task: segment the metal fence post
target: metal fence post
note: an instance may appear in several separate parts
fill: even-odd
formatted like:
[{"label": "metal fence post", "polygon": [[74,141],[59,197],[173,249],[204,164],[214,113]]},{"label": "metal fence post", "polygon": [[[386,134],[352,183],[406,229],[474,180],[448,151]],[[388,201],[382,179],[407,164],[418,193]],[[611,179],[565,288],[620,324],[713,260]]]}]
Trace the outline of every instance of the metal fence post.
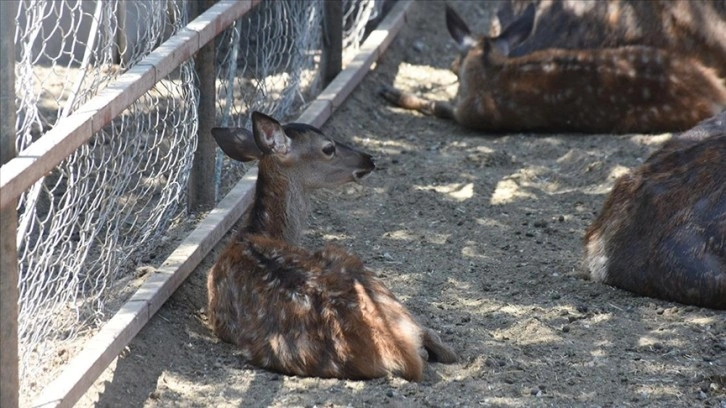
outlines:
[{"label": "metal fence post", "polygon": [[[194,156],[189,185],[189,212],[211,209],[215,203],[215,184],[214,180],[216,145],[211,136],[211,128],[215,126],[215,100],[216,96],[215,81],[216,76],[215,69],[215,47],[214,40],[201,48],[195,57],[195,69],[198,77],[199,97],[198,116],[199,120],[197,149]],[[214,4],[215,0],[204,0],[196,3],[197,10],[193,15],[199,15]]]},{"label": "metal fence post", "polygon": [[[16,408],[19,404],[18,314],[19,289],[18,284],[18,261],[16,244],[17,224],[17,214],[15,202],[0,211],[0,405],[4,408]],[[15,56],[14,38],[15,34],[15,19],[18,1],[0,1],[0,119],[0,165],[4,164],[16,155],[15,148],[16,131],[15,126],[16,119],[15,100],[15,78],[14,74]]]},{"label": "metal fence post", "polygon": [[342,69],[343,18],[342,5],[342,0],[324,0],[324,31],[322,61],[321,65],[324,85],[329,84],[337,75]]}]

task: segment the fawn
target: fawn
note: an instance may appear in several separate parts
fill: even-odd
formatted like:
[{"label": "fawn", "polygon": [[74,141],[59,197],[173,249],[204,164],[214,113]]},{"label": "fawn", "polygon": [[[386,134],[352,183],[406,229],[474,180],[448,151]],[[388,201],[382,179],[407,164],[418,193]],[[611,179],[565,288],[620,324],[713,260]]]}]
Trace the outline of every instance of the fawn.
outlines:
[{"label": "fawn", "polygon": [[423,327],[358,257],[330,244],[316,252],[310,252],[298,246],[308,209],[308,194],[316,188],[332,187],[359,180],[373,171],[375,166],[370,156],[327,137],[315,127],[296,123],[282,125],[274,119],[255,111],[252,115],[253,130],[225,128],[213,128],[212,133],[221,149],[233,159],[241,161],[259,160],[255,197],[246,225],[224,251],[208,275],[208,318],[214,332],[221,340],[238,345],[247,360],[255,366],[290,375],[360,379],[368,379],[394,374],[411,381],[421,381],[426,360],[453,364],[457,357],[433,330]]},{"label": "fawn", "polygon": [[585,264],[592,279],[642,295],[688,304],[726,310],[726,112],[717,116],[701,123],[697,127],[674,138],[653,154],[638,168],[618,179],[599,216],[588,229],[585,236]]},{"label": "fawn", "polygon": [[430,101],[390,87],[383,87],[380,92],[385,99],[398,106],[443,118],[456,120],[460,124],[474,129],[492,131],[562,131],[596,133],[650,133],[689,129],[696,123],[721,111],[726,107],[726,86],[713,69],[694,59],[654,47],[638,46],[583,50],[547,49],[516,57],[510,55],[510,51],[529,36],[533,28],[536,8],[531,3],[519,18],[506,27],[498,37],[474,36],[458,14],[447,5],[446,12],[447,28],[462,50],[462,55],[453,62],[452,69],[459,77],[459,87],[455,102]]},{"label": "fawn", "polygon": [[534,3],[538,7],[535,28],[529,37],[510,51],[510,56],[521,56],[549,48],[582,49],[610,48],[631,45],[640,45],[666,49],[696,59],[718,71],[720,77],[726,77],[726,2],[709,0],[605,0],[593,1],[571,0],[508,0],[502,4],[492,24],[490,35],[495,36],[502,28],[507,26],[530,4]]}]

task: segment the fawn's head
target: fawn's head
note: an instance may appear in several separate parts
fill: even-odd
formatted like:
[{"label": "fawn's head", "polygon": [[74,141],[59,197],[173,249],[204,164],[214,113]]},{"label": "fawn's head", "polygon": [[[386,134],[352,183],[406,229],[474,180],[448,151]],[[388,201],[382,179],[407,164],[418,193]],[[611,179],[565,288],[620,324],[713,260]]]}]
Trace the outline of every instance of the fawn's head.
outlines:
[{"label": "fawn's head", "polygon": [[498,37],[489,37],[473,34],[466,23],[450,6],[446,5],[446,22],[448,31],[459,47],[460,54],[451,65],[451,70],[461,78],[461,70],[467,59],[472,58],[481,58],[487,61],[501,59],[507,57],[513,48],[528,38],[534,27],[535,13],[536,9],[534,4],[530,4],[521,15],[504,28]]},{"label": "fawn's head", "polygon": [[289,180],[294,180],[300,183],[303,188],[309,189],[338,186],[347,182],[358,181],[373,171],[375,166],[370,155],[356,150],[326,136],[318,129],[307,124],[293,123],[282,125],[273,118],[258,112],[252,112],[252,132],[243,128],[212,128],[212,134],[220,147],[229,157],[244,162],[259,160],[261,170],[271,168]]}]

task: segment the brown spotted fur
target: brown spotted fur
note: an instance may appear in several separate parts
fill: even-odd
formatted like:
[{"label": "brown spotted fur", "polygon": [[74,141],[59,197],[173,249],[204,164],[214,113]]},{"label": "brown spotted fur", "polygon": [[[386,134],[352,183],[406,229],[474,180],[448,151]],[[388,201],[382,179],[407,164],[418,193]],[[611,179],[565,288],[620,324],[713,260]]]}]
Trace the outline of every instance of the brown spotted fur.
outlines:
[{"label": "brown spotted fur", "polygon": [[497,36],[502,27],[506,27],[533,2],[537,7],[535,28],[527,39],[512,49],[510,56],[523,56],[533,52],[552,48],[571,49],[594,49],[638,45],[665,49],[696,59],[718,71],[720,77],[726,77],[726,0],[600,0],[594,1],[572,0],[509,0],[503,2],[492,25],[490,36]]},{"label": "brown spotted fur", "polygon": [[421,381],[426,359],[448,363],[456,361],[455,353],[441,342],[437,334],[421,325],[358,257],[337,246],[329,245],[319,251],[311,252],[298,246],[308,207],[307,196],[313,188],[330,187],[357,180],[371,172],[375,167],[370,157],[324,136],[319,130],[305,125],[291,124],[283,127],[273,119],[255,112],[253,116],[254,136],[244,129],[214,129],[213,134],[225,153],[238,160],[259,159],[255,200],[246,226],[224,251],[208,275],[208,319],[214,332],[220,339],[238,345],[246,359],[255,366],[291,375],[359,379],[368,379],[394,374],[411,381]]},{"label": "brown spotted fur", "polygon": [[529,36],[534,24],[534,9],[532,5],[496,38],[472,35],[464,22],[452,9],[447,7],[447,24],[450,32],[462,49],[462,54],[451,66],[459,78],[458,93],[454,102],[431,101],[386,86],[381,91],[382,96],[396,105],[444,118],[453,119],[464,126],[485,131],[531,131],[609,133],[651,133],[685,130],[726,108],[726,86],[714,69],[703,64],[700,60],[652,46],[636,45],[578,50],[555,48],[537,50],[515,57],[512,52]]}]

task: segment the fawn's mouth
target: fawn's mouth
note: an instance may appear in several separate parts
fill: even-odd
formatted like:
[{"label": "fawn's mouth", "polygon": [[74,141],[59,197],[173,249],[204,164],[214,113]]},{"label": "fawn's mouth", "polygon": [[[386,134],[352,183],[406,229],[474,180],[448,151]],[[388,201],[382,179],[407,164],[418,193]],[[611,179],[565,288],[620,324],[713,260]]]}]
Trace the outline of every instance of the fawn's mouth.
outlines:
[{"label": "fawn's mouth", "polygon": [[353,172],[354,182],[359,182],[371,174],[376,167],[372,160],[371,159],[370,164],[370,165],[371,166],[366,169],[356,170]]},{"label": "fawn's mouth", "polygon": [[357,170],[353,172],[354,180],[354,181],[358,182],[365,178],[372,173],[372,172],[374,168],[370,169],[364,170]]}]

